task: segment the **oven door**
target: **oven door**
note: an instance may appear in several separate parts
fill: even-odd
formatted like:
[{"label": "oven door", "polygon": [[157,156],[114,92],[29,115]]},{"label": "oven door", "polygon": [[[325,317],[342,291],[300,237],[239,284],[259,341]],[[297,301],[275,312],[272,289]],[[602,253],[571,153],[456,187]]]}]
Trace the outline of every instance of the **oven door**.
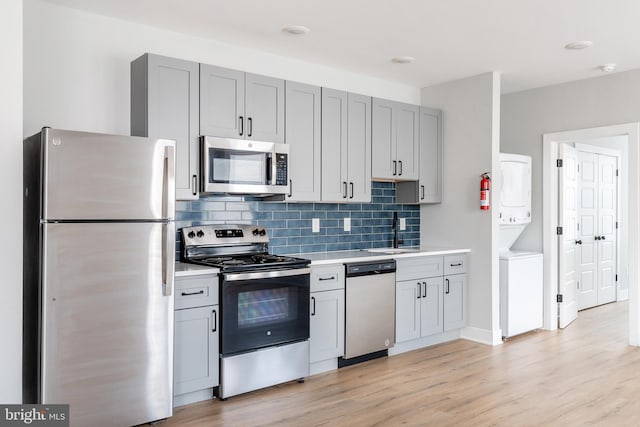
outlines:
[{"label": "oven door", "polygon": [[263,194],[285,193],[289,190],[287,171],[288,154],[289,148],[284,144],[277,144],[269,142],[239,140],[211,137],[203,137],[202,146],[202,166],[203,192],[218,193]]},{"label": "oven door", "polygon": [[223,274],[222,289],[221,324],[221,354],[225,356],[285,343],[305,340],[309,338],[309,312],[310,268],[244,273],[231,273]]}]

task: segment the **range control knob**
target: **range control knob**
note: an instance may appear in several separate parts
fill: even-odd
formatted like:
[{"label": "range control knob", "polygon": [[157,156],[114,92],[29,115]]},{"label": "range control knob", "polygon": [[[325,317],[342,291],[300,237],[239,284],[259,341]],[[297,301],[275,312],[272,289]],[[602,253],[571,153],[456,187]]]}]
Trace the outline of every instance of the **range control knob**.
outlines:
[{"label": "range control knob", "polygon": [[202,230],[198,230],[197,234],[196,232],[197,237],[199,237],[200,238],[204,236],[204,232]]},{"label": "range control knob", "polygon": [[266,230],[263,229],[259,231],[259,235],[261,236],[265,236],[266,234]]},{"label": "range control knob", "polygon": [[252,233],[254,236],[258,236],[259,234],[259,230],[257,229],[253,229]]},{"label": "range control knob", "polygon": [[195,233],[192,231],[191,231],[186,235],[190,238],[194,238],[195,237]]}]

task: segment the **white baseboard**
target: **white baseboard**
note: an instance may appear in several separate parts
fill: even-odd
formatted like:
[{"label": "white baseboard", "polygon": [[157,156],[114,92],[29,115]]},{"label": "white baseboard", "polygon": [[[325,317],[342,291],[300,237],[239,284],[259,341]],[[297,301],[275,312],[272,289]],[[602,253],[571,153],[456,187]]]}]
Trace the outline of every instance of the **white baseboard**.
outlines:
[{"label": "white baseboard", "polygon": [[389,349],[389,356],[391,356],[407,352],[442,343],[455,340],[460,338],[460,330],[454,330],[431,336],[395,344],[393,348]]},{"label": "white baseboard", "polygon": [[208,388],[201,390],[197,391],[176,396],[174,396],[174,400],[173,404],[174,408],[202,401],[209,400],[213,398],[213,388]]},{"label": "white baseboard", "polygon": [[338,358],[333,358],[328,360],[324,361],[310,363],[310,375],[314,375],[338,369],[338,362],[337,364]]},{"label": "white baseboard", "polygon": [[502,332],[500,329],[494,330],[489,330],[473,327],[467,326],[461,330],[460,334],[460,338],[476,342],[483,344],[494,346],[499,345],[503,343],[502,338]]},{"label": "white baseboard", "polygon": [[629,289],[618,289],[617,300],[618,301],[624,301],[629,299]]}]

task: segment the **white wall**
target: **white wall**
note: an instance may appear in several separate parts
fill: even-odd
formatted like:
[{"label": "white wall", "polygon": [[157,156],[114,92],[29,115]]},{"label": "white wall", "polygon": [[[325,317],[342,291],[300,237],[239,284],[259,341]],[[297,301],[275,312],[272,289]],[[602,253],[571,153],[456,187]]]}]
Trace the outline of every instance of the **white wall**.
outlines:
[{"label": "white wall", "polygon": [[22,0],[3,0],[0,4],[0,38],[2,42],[3,63],[0,69],[0,91],[2,102],[0,102],[0,180],[3,184],[2,199],[4,206],[0,223],[0,234],[5,242],[0,248],[0,270],[2,274],[0,287],[0,403],[21,403],[22,293],[22,95],[22,58],[23,54],[22,35],[22,24],[23,4]]},{"label": "white wall", "polygon": [[[470,248],[468,276],[468,326],[462,333],[463,337],[490,344],[501,343],[501,333],[499,329],[499,276],[497,210],[483,211],[479,210],[479,186],[481,173],[499,170],[500,90],[500,77],[498,73],[487,73],[478,76],[422,89],[421,100],[422,105],[443,109],[443,199],[441,204],[422,206],[421,211],[421,241],[423,245],[444,245]],[[494,178],[493,188],[498,188],[498,174],[492,174]]]},{"label": "white wall", "polygon": [[[530,155],[533,159],[532,172],[532,221],[516,243],[515,248],[538,251],[542,251],[542,134],[563,131],[598,127],[640,121],[640,69],[626,72],[504,95],[501,102],[501,151]],[[630,163],[630,167],[638,167]]]},{"label": "white wall", "polygon": [[46,3],[39,0],[25,0],[25,29],[24,52],[25,56],[24,125],[25,135],[35,134],[44,125],[60,128],[126,134],[130,132],[129,121],[130,62],[145,52],[149,52],[258,73],[271,76],[417,104],[420,96],[419,88],[346,71],[190,36],[180,34]]}]

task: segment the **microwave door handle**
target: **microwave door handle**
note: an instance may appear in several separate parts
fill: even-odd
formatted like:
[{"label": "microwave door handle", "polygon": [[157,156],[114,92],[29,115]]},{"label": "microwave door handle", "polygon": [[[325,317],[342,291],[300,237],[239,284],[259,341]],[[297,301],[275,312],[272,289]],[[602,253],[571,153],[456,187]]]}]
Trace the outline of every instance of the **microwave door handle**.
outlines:
[{"label": "microwave door handle", "polygon": [[272,155],[268,154],[266,159],[267,163],[266,172],[266,180],[269,185],[272,183],[272,179],[273,173],[272,168],[273,166]]}]

